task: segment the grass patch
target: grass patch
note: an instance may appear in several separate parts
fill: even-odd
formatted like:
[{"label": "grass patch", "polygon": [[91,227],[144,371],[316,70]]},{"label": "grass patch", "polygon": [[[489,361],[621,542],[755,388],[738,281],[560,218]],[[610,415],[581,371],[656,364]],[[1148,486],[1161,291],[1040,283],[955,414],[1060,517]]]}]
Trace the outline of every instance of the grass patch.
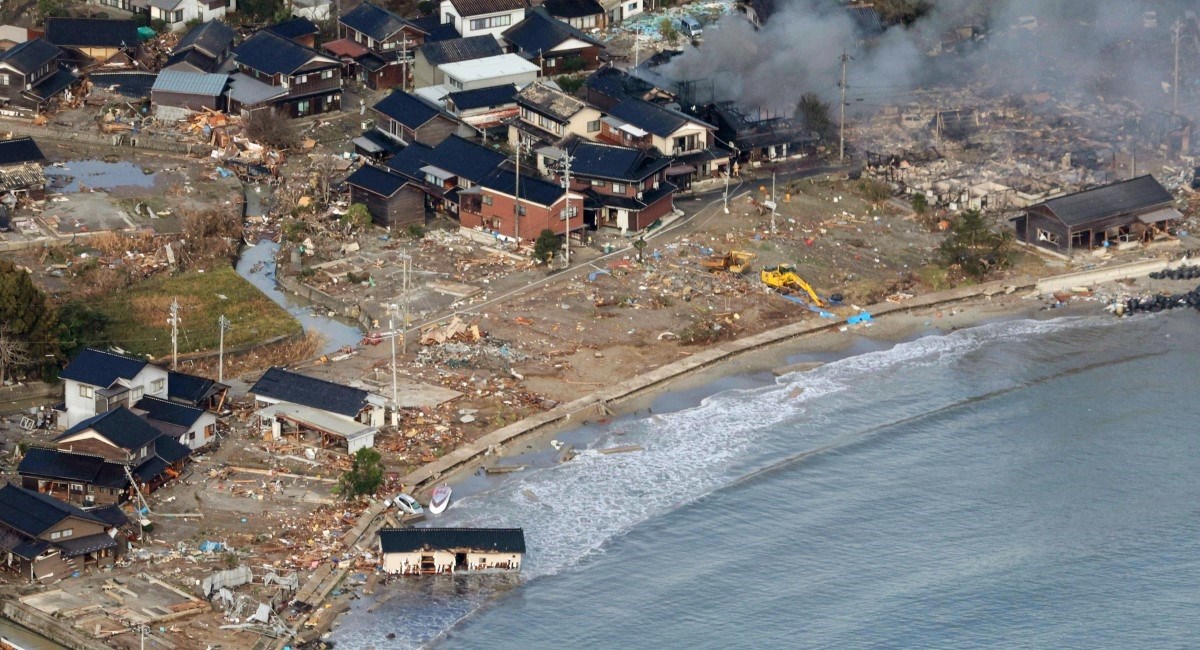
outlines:
[{"label": "grass patch", "polygon": [[171,301],[178,297],[180,308],[179,353],[216,349],[219,344],[218,317],[223,313],[233,324],[225,337],[226,349],[259,342],[282,335],[297,333],[302,329],[299,322],[247,281],[240,277],[231,266],[201,272],[195,271],[149,279],[104,302],[100,308],[110,319],[108,335],[123,348],[131,352],[161,357],[171,353],[171,326],[167,323]]}]

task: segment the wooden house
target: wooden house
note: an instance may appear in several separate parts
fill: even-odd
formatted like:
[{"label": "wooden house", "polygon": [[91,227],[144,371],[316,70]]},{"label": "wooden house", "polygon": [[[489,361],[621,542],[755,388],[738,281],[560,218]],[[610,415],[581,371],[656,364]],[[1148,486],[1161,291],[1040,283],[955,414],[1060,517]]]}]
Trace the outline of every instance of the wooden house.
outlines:
[{"label": "wooden house", "polygon": [[305,47],[316,48],[316,38],[320,33],[320,28],[310,19],[300,16],[295,16],[281,22],[265,27],[264,30],[297,43]]},{"label": "wooden house", "polygon": [[526,549],[523,529],[441,528],[392,528],[379,530],[379,549],[383,571],[390,574],[411,575],[470,572],[519,572]]},{"label": "wooden house", "polygon": [[349,454],[353,455],[358,449],[373,447],[375,434],[384,423],[385,409],[385,398],[362,389],[347,386],[273,367],[266,372],[248,391],[255,397],[256,417],[266,436],[272,440],[281,438],[286,434],[302,435],[310,431],[318,434],[323,443],[345,444]]},{"label": "wooden house", "polygon": [[37,38],[22,43],[0,53],[0,115],[25,116],[45,111],[54,99],[66,92],[77,80],[76,75],[60,67],[59,63],[63,53],[61,49],[42,38]]},{"label": "wooden house", "polygon": [[597,139],[604,142],[642,149],[655,148],[659,151],[674,158],[675,162],[666,174],[677,187],[686,188],[695,180],[717,177],[728,168],[730,161],[729,152],[714,145],[714,126],[679,111],[631,97],[614,106],[601,123],[601,131]]},{"label": "wooden house", "polygon": [[59,428],[70,428],[87,419],[122,405],[130,407],[145,396],[168,397],[168,372],[144,360],[94,348],[86,348],[61,372],[60,377],[64,382],[64,402],[58,417]]},{"label": "wooden house", "polygon": [[133,20],[54,17],[47,19],[45,40],[65,50],[69,54],[65,58],[81,66],[88,66],[119,61],[130,64],[140,58],[141,49],[137,23]]},{"label": "wooden house", "polygon": [[338,19],[339,40],[327,44],[326,49],[341,56],[348,56],[354,63],[351,73],[370,88],[380,90],[396,86],[410,88],[414,51],[425,42],[427,32],[412,22],[388,10],[370,3],[364,2]]},{"label": "wooden house", "polygon": [[418,96],[395,89],[386,97],[372,106],[372,111],[378,116],[377,130],[403,144],[420,143],[431,147],[435,146],[455,132],[459,125],[457,120],[439,107]]},{"label": "wooden house", "polygon": [[518,23],[525,18],[528,5],[527,0],[442,0],[440,4],[440,14],[443,23],[451,24],[464,37],[487,35],[497,37],[509,27]]},{"label": "wooden house", "polygon": [[1166,226],[1183,218],[1182,214],[1173,207],[1173,196],[1152,175],[1138,177],[1050,199],[1029,207],[1021,214],[1012,219],[1017,238],[1025,242],[1069,254],[1075,250],[1086,250],[1105,245],[1118,245],[1125,242],[1147,241]]},{"label": "wooden house", "polygon": [[385,169],[368,163],[363,165],[349,176],[346,181],[350,189],[350,202],[366,205],[375,225],[390,228],[402,228],[414,224],[421,225],[425,224],[425,199],[419,183],[394,174]]},{"label": "wooden house", "polygon": [[338,60],[266,31],[259,31],[234,49],[234,58],[238,71],[230,80],[231,87],[228,93],[229,111],[244,113],[265,108],[274,108],[286,117],[301,117],[339,110],[342,96],[342,68]]},{"label": "wooden house", "polygon": [[525,19],[502,33],[500,38],[507,43],[513,52],[539,65],[544,76],[552,76],[594,70],[600,66],[605,47],[601,42],[580,30],[550,16],[543,7],[538,7],[529,11]]},{"label": "wooden house", "polygon": [[24,137],[0,141],[0,213],[6,213],[8,208],[17,205],[22,199],[41,203],[45,198],[45,178],[43,168],[45,157],[32,137]]},{"label": "wooden house", "polygon": [[[648,151],[576,139],[565,148],[572,158],[571,173],[571,188],[588,196],[585,202],[585,222],[593,228],[614,228],[625,234],[642,230],[673,211],[673,195],[676,187],[666,180],[666,171],[673,161],[652,149]],[[555,175],[561,182],[563,175],[559,169]]]},{"label": "wooden house", "polygon": [[509,143],[515,148],[519,146],[527,152],[542,146],[558,144],[571,134],[588,139],[595,139],[601,132],[601,113],[598,109],[575,97],[539,82],[524,87],[516,96],[520,118],[511,124],[509,130]]},{"label": "wooden house", "polygon": [[445,82],[441,66],[445,64],[486,58],[500,55],[504,53],[498,41],[491,34],[472,37],[451,39],[426,43],[416,51],[414,63],[413,87],[418,89],[431,86],[441,85]]},{"label": "wooden house", "polygon": [[207,109],[215,111],[224,111],[226,107],[226,91],[229,81],[228,75],[220,74],[210,74],[177,70],[164,70],[158,74],[151,89],[151,100],[157,118],[164,121],[172,121],[184,119],[190,115]]},{"label": "wooden house", "polygon": [[234,30],[219,20],[211,20],[195,26],[184,35],[172,50],[163,69],[198,73],[210,73],[227,72],[232,66],[230,62],[235,35]]},{"label": "wooden house", "polygon": [[104,514],[86,511],[43,494],[7,483],[0,491],[0,555],[4,560],[3,565],[28,580],[46,583],[67,577],[86,568],[112,565],[124,552],[124,543],[116,537],[113,521],[123,522],[124,518],[118,510],[107,510]]},{"label": "wooden house", "polygon": [[542,4],[548,15],[573,27],[582,31],[603,30],[607,25],[607,13],[597,0],[545,0]]},{"label": "wooden house", "polygon": [[498,168],[483,178],[476,187],[458,192],[459,220],[463,228],[482,230],[504,240],[534,240],[545,228],[561,236],[582,231],[584,227],[584,194],[574,191],[565,191],[559,184],[532,177],[520,176],[509,170]]}]

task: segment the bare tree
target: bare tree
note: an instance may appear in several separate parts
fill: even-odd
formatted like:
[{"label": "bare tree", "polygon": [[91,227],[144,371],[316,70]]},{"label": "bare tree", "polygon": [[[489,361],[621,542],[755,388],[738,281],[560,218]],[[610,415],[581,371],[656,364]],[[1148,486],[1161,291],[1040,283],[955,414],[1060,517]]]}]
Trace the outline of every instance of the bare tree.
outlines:
[{"label": "bare tree", "polygon": [[10,334],[8,324],[0,324],[0,386],[3,386],[8,376],[9,371],[27,366],[33,361],[27,343],[16,339]]}]

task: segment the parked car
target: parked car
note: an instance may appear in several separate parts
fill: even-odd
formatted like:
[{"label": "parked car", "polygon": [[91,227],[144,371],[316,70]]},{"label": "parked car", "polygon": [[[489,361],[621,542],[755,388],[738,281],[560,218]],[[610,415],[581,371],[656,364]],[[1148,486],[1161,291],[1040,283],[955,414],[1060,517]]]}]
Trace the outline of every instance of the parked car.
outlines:
[{"label": "parked car", "polygon": [[679,32],[685,36],[692,39],[697,38],[702,35],[703,29],[702,25],[696,18],[689,16],[683,16],[676,20],[676,26]]},{"label": "parked car", "polygon": [[412,515],[421,514],[423,509],[419,502],[411,496],[404,493],[399,493],[393,500],[396,507],[404,513]]}]

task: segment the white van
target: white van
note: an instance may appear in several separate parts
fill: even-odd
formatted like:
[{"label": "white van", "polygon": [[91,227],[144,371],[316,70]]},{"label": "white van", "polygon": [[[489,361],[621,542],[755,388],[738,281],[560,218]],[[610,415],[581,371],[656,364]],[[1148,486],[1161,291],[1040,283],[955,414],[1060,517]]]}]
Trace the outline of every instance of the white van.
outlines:
[{"label": "white van", "polygon": [[689,16],[683,16],[676,20],[676,26],[679,32],[685,36],[693,39],[701,36],[703,29],[701,24],[696,18]]}]

